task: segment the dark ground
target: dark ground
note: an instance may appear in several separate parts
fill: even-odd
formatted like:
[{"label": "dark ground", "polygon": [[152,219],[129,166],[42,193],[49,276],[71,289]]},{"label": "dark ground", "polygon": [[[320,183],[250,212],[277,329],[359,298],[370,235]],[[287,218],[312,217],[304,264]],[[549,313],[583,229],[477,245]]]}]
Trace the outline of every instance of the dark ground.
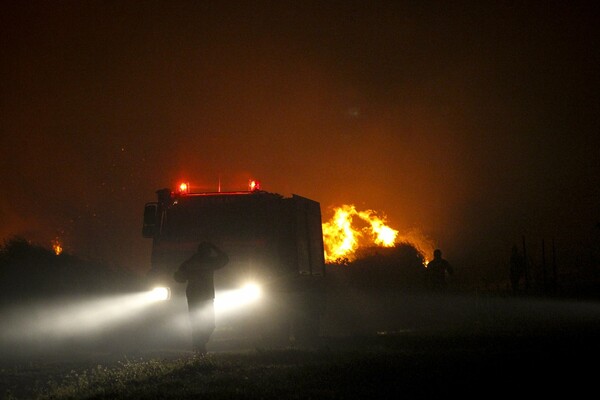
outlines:
[{"label": "dark ground", "polygon": [[198,358],[183,345],[163,346],[169,341],[128,351],[123,348],[95,350],[84,346],[70,351],[60,350],[2,359],[0,378],[0,394],[7,398],[53,398],[303,398],[400,398],[404,396],[427,398],[454,395],[471,398],[487,396],[540,396],[564,394],[576,399],[595,389],[597,361],[600,355],[600,303],[586,300],[556,300],[540,298],[476,298],[472,296],[431,296],[384,293],[377,296],[355,292],[331,298],[321,337],[317,343],[283,345],[231,338],[218,329],[213,337],[207,358]]},{"label": "dark ground", "polygon": [[[595,363],[599,354],[595,336],[573,335],[567,333],[563,336],[495,337],[468,337],[425,335],[408,335],[348,338],[344,339],[324,338],[320,348],[287,348],[232,352],[215,352],[200,360],[186,352],[160,351],[149,352],[127,360],[108,355],[88,355],[84,358],[60,361],[40,360],[2,369],[3,394],[12,393],[17,398],[45,398],[39,393],[54,394],[54,398],[198,398],[331,398],[398,398],[405,396],[421,398],[454,395],[471,398],[492,395],[513,396],[529,394],[537,396],[567,393],[575,399],[594,387]],[[114,373],[114,378],[93,383],[94,370],[105,368],[123,372]],[[147,374],[148,363],[160,364]],[[121,379],[124,385],[116,384]]]}]

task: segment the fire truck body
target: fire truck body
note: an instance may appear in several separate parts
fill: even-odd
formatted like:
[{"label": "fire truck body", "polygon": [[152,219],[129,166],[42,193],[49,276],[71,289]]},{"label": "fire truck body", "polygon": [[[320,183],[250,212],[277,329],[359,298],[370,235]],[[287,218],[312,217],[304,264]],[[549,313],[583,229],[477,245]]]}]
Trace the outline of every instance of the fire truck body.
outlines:
[{"label": "fire truck body", "polygon": [[152,239],[151,269],[148,276],[155,284],[169,287],[173,296],[183,296],[185,285],[173,282],[173,273],[181,263],[195,252],[198,244],[203,241],[212,242],[228,254],[230,260],[226,267],[215,272],[215,286],[218,301],[218,293],[240,287],[248,282],[257,283],[273,304],[278,304],[280,313],[270,311],[273,323],[280,326],[314,325],[307,330],[314,334],[323,303],[323,295],[325,268],[320,207],[319,203],[296,195],[287,198],[280,195],[257,190],[235,192],[179,193],[165,189],[157,191],[157,201],[145,204],[143,236]]}]

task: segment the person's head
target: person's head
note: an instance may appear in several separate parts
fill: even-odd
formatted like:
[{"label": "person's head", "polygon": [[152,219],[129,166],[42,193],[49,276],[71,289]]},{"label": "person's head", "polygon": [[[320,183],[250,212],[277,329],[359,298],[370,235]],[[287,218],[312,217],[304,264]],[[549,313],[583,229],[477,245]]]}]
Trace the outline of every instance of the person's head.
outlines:
[{"label": "person's head", "polygon": [[211,243],[204,241],[206,242],[202,242],[198,245],[197,252],[199,254],[204,255],[208,255],[211,253],[212,245]]},{"label": "person's head", "polygon": [[435,260],[436,259],[440,259],[442,256],[442,251],[439,249],[435,249],[433,255]]}]

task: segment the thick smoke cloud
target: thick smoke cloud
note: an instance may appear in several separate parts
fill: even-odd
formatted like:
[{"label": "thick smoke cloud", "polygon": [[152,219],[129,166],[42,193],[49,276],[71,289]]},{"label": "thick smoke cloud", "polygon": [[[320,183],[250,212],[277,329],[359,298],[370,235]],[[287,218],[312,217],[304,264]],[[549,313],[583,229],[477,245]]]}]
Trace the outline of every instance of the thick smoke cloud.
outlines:
[{"label": "thick smoke cloud", "polygon": [[45,244],[57,235],[64,239],[66,249],[80,255],[103,259],[137,270],[147,269],[149,245],[140,235],[142,204],[154,200],[154,191],[185,178],[201,188],[243,188],[249,177],[261,178],[265,190],[286,194],[295,193],[321,201],[324,217],[330,217],[330,206],[348,203],[385,212],[391,225],[400,231],[416,228],[435,239],[446,255],[469,267],[501,269],[512,244],[525,235],[533,241],[553,237],[562,248],[593,245],[599,213],[598,94],[595,15],[585,4],[520,6],[447,4],[407,6],[393,2],[248,4],[236,1],[218,5],[190,2],[30,3],[8,5],[2,15],[1,173],[4,193],[0,201],[1,237],[20,234]]}]

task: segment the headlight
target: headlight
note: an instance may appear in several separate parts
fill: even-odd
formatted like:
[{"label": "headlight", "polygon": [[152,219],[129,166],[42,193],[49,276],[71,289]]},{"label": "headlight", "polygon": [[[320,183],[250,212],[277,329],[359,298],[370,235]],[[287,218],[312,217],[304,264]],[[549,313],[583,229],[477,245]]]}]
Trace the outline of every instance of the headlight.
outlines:
[{"label": "headlight", "polygon": [[150,292],[150,296],[152,300],[157,301],[164,301],[170,299],[171,295],[170,288],[166,287],[156,287]]},{"label": "headlight", "polygon": [[249,302],[253,301],[261,297],[262,293],[261,289],[257,284],[253,283],[247,283],[241,288],[241,292],[245,300]]},{"label": "headlight", "polygon": [[230,311],[240,309],[258,301],[262,295],[262,289],[256,284],[252,283],[248,283],[238,289],[217,292],[215,299],[215,309],[219,312]]}]

